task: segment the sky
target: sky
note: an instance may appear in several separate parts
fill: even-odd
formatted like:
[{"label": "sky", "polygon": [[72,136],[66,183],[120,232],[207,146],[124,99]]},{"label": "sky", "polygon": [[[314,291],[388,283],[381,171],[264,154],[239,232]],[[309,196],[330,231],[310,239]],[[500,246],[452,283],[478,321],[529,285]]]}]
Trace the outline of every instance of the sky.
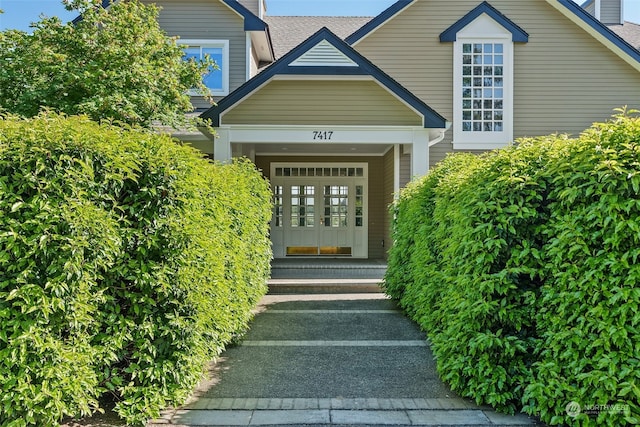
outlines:
[{"label": "sky", "polygon": [[[375,16],[395,2],[394,0],[267,0],[268,14],[273,16],[284,15],[305,15],[309,16],[320,15],[363,16]],[[76,17],[76,13],[66,11],[63,6],[61,0],[0,0],[0,7],[5,13],[0,15],[0,30],[12,28],[28,31],[30,23],[38,20],[40,13],[49,16],[58,16],[64,21],[68,21]],[[640,0],[624,0],[625,20],[640,23]],[[585,0],[573,0],[581,4]]]}]

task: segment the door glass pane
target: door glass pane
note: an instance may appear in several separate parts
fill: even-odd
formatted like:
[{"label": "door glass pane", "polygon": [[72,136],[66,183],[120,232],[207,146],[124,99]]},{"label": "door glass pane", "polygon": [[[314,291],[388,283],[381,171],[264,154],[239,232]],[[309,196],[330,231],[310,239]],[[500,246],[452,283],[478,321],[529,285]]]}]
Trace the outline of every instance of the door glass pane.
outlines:
[{"label": "door glass pane", "polygon": [[283,227],[283,186],[274,186],[274,227]]},{"label": "door glass pane", "polygon": [[356,189],[355,205],[355,227],[363,227],[364,223],[364,188],[362,185],[358,185],[354,188]]},{"label": "door glass pane", "polygon": [[326,185],[324,188],[324,214],[323,225],[326,227],[338,228],[343,227],[347,227],[348,205],[348,186],[338,185]]},{"label": "door glass pane", "polygon": [[311,228],[315,226],[315,187],[311,185],[291,186],[291,212],[290,216],[291,226],[295,228],[300,227],[306,227]]}]

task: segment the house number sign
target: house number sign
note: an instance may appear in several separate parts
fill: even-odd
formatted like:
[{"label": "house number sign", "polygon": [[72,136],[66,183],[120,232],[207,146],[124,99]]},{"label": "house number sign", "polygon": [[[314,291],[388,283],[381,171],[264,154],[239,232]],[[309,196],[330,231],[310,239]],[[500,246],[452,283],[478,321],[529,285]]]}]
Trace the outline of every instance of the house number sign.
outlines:
[{"label": "house number sign", "polygon": [[333,135],[335,131],[313,131],[313,140],[316,141],[328,141],[332,140]]}]

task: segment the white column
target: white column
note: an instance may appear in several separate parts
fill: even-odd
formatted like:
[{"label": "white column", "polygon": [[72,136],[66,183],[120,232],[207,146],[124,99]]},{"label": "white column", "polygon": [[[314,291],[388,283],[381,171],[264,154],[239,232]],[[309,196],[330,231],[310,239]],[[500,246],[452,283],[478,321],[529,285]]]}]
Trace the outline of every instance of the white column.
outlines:
[{"label": "white column", "polygon": [[230,133],[229,129],[218,128],[216,131],[216,138],[214,142],[214,160],[224,162],[229,162],[232,158],[231,144],[230,139]]},{"label": "white column", "polygon": [[394,197],[397,197],[400,189],[400,176],[401,154],[401,144],[395,144],[394,147]]},{"label": "white column", "polygon": [[414,131],[413,139],[412,156],[412,177],[424,175],[429,171],[429,133],[428,129]]}]

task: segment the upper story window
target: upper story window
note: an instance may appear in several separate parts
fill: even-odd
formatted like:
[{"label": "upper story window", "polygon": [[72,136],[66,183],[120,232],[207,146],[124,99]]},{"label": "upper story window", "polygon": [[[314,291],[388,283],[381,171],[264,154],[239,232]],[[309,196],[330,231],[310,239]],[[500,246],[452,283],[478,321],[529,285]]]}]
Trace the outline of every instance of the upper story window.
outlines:
[{"label": "upper story window", "polygon": [[513,44],[510,39],[511,33],[505,38],[483,38],[474,33],[472,37],[467,34],[458,34],[458,39],[454,44],[454,126],[454,149],[490,149],[502,147],[513,141]]},{"label": "upper story window", "polygon": [[453,141],[454,149],[492,149],[502,147],[513,141],[514,105],[513,99],[514,87],[514,42],[528,42],[528,34],[486,2],[484,2],[466,15],[439,36],[442,42],[453,42]]},{"label": "upper story window", "polygon": [[462,97],[456,101],[462,104],[461,132],[505,132],[505,66],[504,62],[505,50],[504,43],[491,43],[470,42],[462,44],[462,70],[461,79],[456,82],[462,86]]},{"label": "upper story window", "polygon": [[[198,60],[204,59],[208,55],[216,64],[218,69],[211,69],[203,78],[203,82],[213,96],[226,96],[229,92],[229,40],[178,40],[183,47],[185,53],[184,57],[186,61],[191,58]],[[196,90],[192,90],[189,94],[195,96],[202,94]]]}]

